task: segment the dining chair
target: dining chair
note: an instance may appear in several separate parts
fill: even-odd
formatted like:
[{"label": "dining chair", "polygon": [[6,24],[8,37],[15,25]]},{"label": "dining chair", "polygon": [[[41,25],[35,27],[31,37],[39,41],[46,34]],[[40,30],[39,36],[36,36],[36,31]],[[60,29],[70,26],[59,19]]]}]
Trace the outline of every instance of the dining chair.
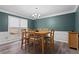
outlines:
[{"label": "dining chair", "polygon": [[47,32],[49,32],[45,38],[46,44],[48,46],[51,48],[54,48],[54,30],[50,30]]},{"label": "dining chair", "polygon": [[36,48],[39,47],[40,47],[40,42],[41,44],[40,40],[40,36],[35,34],[35,32],[39,32],[36,30],[32,30],[31,28],[30,33],[29,45],[30,43],[33,48],[34,54],[36,52]]},{"label": "dining chair", "polygon": [[29,43],[29,39],[30,39],[29,35],[29,31],[25,30],[27,29],[22,29],[22,34],[21,43],[21,47],[22,49],[24,45],[25,49],[26,49],[26,47]]},{"label": "dining chair", "polygon": [[33,45],[34,48],[35,46],[36,45],[34,44],[39,43],[40,36],[35,34],[35,32],[39,32],[36,30],[31,30],[30,33],[30,41]]}]

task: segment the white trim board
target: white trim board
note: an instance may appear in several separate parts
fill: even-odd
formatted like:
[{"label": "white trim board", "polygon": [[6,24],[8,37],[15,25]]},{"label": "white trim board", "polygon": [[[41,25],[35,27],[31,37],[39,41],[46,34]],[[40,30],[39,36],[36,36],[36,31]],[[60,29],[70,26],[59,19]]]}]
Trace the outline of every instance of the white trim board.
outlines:
[{"label": "white trim board", "polygon": [[0,8],[0,12],[2,12],[13,15],[25,18],[27,18],[23,16],[23,15],[11,12],[1,9]]},{"label": "white trim board", "polygon": [[47,16],[44,16],[39,19],[50,17],[57,16],[68,14],[71,13],[75,13],[74,9],[73,11],[68,11],[64,12],[51,15]]},{"label": "white trim board", "polygon": [[76,5],[75,9],[74,7],[74,12],[76,12],[79,6],[79,5]]}]

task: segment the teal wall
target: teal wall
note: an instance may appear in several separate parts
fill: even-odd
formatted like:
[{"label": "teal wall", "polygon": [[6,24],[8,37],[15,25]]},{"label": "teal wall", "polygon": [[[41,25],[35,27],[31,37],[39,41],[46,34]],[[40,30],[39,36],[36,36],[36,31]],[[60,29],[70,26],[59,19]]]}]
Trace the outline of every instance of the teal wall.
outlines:
[{"label": "teal wall", "polygon": [[62,31],[74,31],[75,29],[75,13],[69,13],[71,14],[67,14],[58,16],[47,17],[49,18],[37,19],[35,22],[35,28],[45,28],[57,30]]},{"label": "teal wall", "polygon": [[[75,13],[65,14],[65,15],[55,16],[54,17],[52,16],[53,17],[43,18],[44,19],[32,20],[32,19],[28,19],[28,28],[36,29],[36,28],[48,28],[48,29],[54,29],[54,30],[62,30],[62,31],[74,31],[75,30],[75,26],[78,24],[75,25]],[[8,16],[9,14],[6,13],[0,12],[0,31],[8,31]],[[76,30],[78,30],[77,28]],[[78,16],[78,15],[76,14]],[[78,23],[79,24],[79,23]]]},{"label": "teal wall", "polygon": [[75,31],[78,32],[79,32],[79,6],[78,8],[75,15],[76,18],[75,25],[76,23],[75,27]]},{"label": "teal wall", "polygon": [[6,31],[8,31],[8,14],[0,12],[0,30],[1,32]]},{"label": "teal wall", "polygon": [[34,25],[35,24],[33,20],[32,19],[28,19],[28,28],[34,29],[35,28]]}]

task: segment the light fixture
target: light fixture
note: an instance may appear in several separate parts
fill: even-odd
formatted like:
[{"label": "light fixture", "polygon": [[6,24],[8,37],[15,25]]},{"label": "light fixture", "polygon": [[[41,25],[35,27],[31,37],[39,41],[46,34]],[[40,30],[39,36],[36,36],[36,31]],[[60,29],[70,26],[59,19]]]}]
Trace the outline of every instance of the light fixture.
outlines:
[{"label": "light fixture", "polygon": [[39,19],[40,15],[39,10],[39,8],[35,8],[35,9],[32,15],[33,20]]}]

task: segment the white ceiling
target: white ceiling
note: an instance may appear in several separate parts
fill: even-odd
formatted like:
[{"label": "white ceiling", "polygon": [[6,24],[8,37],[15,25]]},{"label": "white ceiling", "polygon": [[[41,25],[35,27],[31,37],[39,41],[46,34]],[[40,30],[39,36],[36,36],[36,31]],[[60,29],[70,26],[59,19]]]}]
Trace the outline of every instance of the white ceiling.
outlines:
[{"label": "white ceiling", "polygon": [[42,18],[52,16],[64,14],[69,13],[75,12],[76,6],[77,5],[0,5],[0,11],[12,14],[20,16],[27,18],[28,18],[32,19],[32,15],[35,9],[35,8],[39,8],[39,12],[41,16],[39,17]]}]

